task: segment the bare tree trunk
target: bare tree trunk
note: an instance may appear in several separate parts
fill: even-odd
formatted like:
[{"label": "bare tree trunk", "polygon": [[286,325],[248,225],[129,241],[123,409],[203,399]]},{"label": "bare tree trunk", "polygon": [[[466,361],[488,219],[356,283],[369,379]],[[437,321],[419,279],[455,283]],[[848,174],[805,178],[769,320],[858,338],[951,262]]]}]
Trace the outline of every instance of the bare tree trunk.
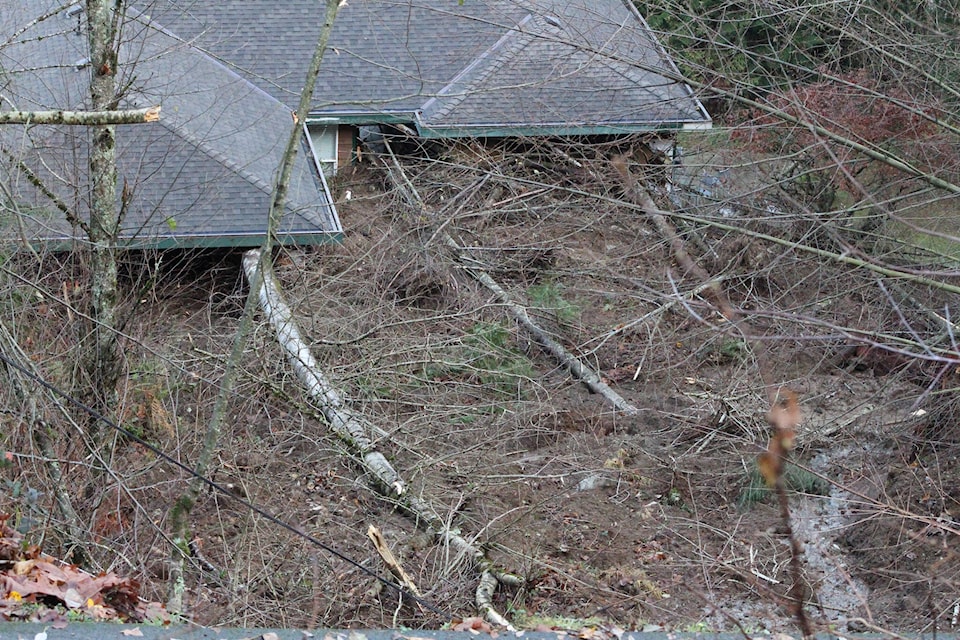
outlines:
[{"label": "bare tree trunk", "polygon": [[457,561],[466,560],[471,562],[480,575],[476,595],[477,609],[490,621],[514,632],[514,627],[494,607],[492,599],[497,586],[502,583],[514,586],[522,585],[522,579],[517,576],[497,571],[481,546],[470,542],[437,515],[437,509],[429,502],[408,491],[402,478],[382,452],[377,450],[367,434],[369,426],[364,418],[349,408],[341,393],[324,375],[302,335],[272,271],[260,271],[261,257],[256,249],[245,253],[243,264],[251,289],[251,296],[257,295],[263,313],[276,330],[277,340],[301,383],[338,438],[350,447],[352,456],[373,479],[372,485],[383,495],[393,501],[422,528],[457,552]]},{"label": "bare tree trunk", "polygon": [[[84,335],[84,352],[90,392],[84,395],[91,398],[92,405],[99,413],[109,416],[116,407],[120,365],[115,327],[118,297],[116,239],[119,228],[121,212],[117,204],[116,125],[103,123],[92,125],[89,156],[90,210],[89,238],[91,245],[90,285],[91,293],[89,326]],[[92,111],[116,110],[115,79],[117,60],[117,25],[122,9],[122,0],[87,0],[86,7],[91,65],[90,94]],[[91,435],[96,435],[99,421],[93,419],[88,423]]]},{"label": "bare tree trunk", "polygon": [[127,124],[154,122],[159,120],[160,106],[130,110],[84,111],[57,110],[53,111],[12,111],[0,112],[0,124],[25,124],[29,125],[48,124],[77,125],[81,126]]}]

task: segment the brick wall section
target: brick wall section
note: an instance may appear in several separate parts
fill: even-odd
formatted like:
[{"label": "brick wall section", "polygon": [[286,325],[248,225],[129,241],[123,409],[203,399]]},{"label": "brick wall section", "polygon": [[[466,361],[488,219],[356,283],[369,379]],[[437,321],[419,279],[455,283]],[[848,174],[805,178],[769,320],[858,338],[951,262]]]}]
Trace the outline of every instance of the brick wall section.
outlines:
[{"label": "brick wall section", "polygon": [[342,171],[351,165],[353,161],[354,143],[357,134],[357,130],[354,126],[340,124],[338,130],[338,140],[337,157],[338,169]]}]

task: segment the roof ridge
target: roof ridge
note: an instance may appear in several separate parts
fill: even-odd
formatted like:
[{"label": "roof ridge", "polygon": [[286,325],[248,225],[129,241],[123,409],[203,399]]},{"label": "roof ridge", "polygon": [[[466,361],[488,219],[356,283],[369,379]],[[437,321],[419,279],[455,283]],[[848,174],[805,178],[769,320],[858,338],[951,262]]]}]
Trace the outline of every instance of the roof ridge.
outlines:
[{"label": "roof ridge", "polygon": [[[432,117],[442,117],[451,111],[470,94],[471,90],[477,86],[525,47],[528,41],[520,36],[531,36],[522,28],[534,19],[534,14],[528,13],[518,23],[511,27],[492,45],[485,50],[460,71],[441,89],[421,106],[421,116],[430,111]],[[442,105],[433,110],[434,105]]]}]

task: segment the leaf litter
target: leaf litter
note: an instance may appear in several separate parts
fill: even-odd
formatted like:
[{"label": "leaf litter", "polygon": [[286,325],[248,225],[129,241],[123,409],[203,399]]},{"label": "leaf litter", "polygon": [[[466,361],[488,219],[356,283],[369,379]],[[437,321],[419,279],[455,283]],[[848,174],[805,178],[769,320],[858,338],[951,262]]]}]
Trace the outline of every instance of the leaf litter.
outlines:
[{"label": "leaf litter", "polygon": [[0,620],[60,623],[71,621],[101,621],[171,623],[171,618],[162,603],[142,601],[139,596],[140,586],[138,581],[110,572],[93,575],[74,565],[43,554],[39,546],[27,544],[19,532],[7,525],[10,515],[0,513]]}]

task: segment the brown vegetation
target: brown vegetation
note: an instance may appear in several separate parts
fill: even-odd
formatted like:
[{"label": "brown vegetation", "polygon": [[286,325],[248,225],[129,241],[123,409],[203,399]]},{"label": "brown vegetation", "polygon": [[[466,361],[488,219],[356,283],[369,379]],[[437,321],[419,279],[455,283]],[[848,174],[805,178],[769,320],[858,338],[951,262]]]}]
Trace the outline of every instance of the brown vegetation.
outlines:
[{"label": "brown vegetation", "polygon": [[[677,267],[671,250],[643,210],[628,202],[603,150],[578,155],[570,148],[536,150],[469,147],[429,160],[405,160],[406,174],[433,218],[416,207],[369,165],[337,178],[336,192],[354,195],[338,203],[348,233],[343,245],[284,252],[277,260],[277,276],[320,365],[369,424],[369,436],[408,482],[408,490],[431,499],[437,515],[487,552],[497,567],[525,577],[524,585],[495,593],[496,607],[518,626],[659,625],[671,628],[789,628],[792,579],[778,505],[768,496],[755,461],[767,444],[767,390],[756,362],[772,362],[776,384],[797,389],[802,419],[797,427],[794,463],[783,468],[798,540],[804,544],[803,586],[812,623],[920,630],[948,626],[957,598],[958,465],[954,421],[956,364],[938,314],[946,295],[908,280],[878,286],[877,275],[802,250],[805,242],[831,251],[829,228],[754,186],[752,164],[729,173],[724,203],[684,194],[672,221],[683,244],[720,283],[735,312],[751,322],[748,336],[719,313],[701,278]],[[261,325],[251,335],[211,478],[387,579],[390,575],[365,535],[372,524],[428,602],[463,618],[473,613],[476,577],[466,559],[436,542],[369,487],[284,363],[271,331]],[[185,600],[191,617],[201,623],[307,626],[437,626],[449,621],[404,599],[360,570],[253,514],[228,496],[205,491],[194,508]],[[246,292],[237,255],[171,258],[149,275],[131,268],[126,285],[136,311],[125,326],[124,426],[188,466],[198,453]],[[93,537],[90,566],[134,575],[150,599],[165,599],[169,550],[167,510],[190,478],[135,442],[121,442],[112,460],[91,459],[73,436],[52,442],[80,515]],[[67,539],[34,423],[23,419],[22,400],[6,391],[3,445],[14,460],[3,472],[0,506],[30,540],[43,538],[50,551]],[[8,283],[3,300],[15,317],[18,337],[45,378],[64,379],[80,320],[63,299],[64,284],[76,280],[76,265],[50,260],[54,268],[16,267],[40,292],[25,299]],[[490,293],[463,272],[440,230],[497,279],[557,341],[601,373],[606,383],[641,410],[634,417],[620,414],[571,379],[525,335]],[[875,353],[924,360],[936,373],[918,383],[880,365],[854,366],[840,355],[861,346],[864,363]],[[664,210],[678,207],[662,187],[655,195]],[[688,181],[714,166],[683,168]],[[769,243],[761,234],[798,244],[797,249]]]}]

